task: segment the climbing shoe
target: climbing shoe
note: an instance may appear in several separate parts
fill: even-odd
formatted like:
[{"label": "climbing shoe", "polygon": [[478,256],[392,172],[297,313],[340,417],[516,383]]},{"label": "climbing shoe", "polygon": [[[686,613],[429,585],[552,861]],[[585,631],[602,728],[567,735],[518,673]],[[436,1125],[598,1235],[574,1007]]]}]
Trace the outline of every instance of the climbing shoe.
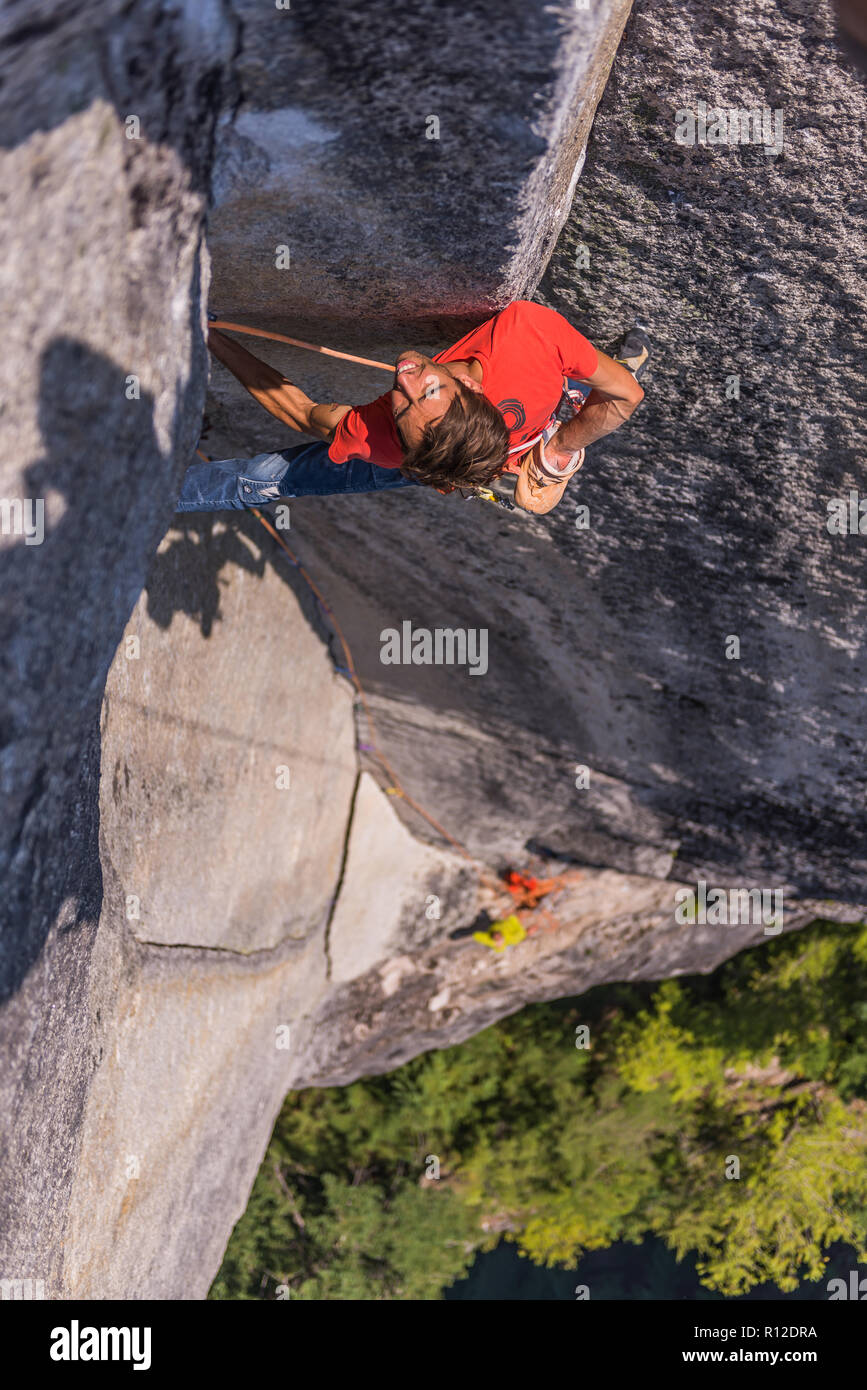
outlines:
[{"label": "climbing shoe", "polygon": [[619,343],[608,354],[623,365],[640,381],[645,369],[650,353],[650,339],[644,330],[637,325],[630,329]]}]

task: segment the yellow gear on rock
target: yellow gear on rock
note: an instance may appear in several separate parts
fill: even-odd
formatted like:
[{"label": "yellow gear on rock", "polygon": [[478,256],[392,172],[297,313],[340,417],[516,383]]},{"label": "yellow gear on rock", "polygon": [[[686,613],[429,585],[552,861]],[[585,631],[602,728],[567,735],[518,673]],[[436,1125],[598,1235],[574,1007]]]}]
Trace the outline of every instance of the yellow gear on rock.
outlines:
[{"label": "yellow gear on rock", "polygon": [[515,945],[525,938],[527,934],[525,929],[517,916],[512,915],[505,919],[492,922],[488,931],[480,931],[473,933],[473,939],[497,952],[502,952],[509,946]]}]

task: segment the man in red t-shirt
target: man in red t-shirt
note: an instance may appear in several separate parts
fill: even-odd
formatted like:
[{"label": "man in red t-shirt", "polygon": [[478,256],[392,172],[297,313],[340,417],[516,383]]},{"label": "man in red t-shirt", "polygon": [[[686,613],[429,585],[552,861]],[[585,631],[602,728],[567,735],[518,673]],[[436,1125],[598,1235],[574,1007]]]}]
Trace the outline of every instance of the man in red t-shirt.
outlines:
[{"label": "man in red t-shirt", "polygon": [[[556,311],[520,299],[432,358],[411,348],[398,354],[391,388],[376,400],[358,407],[314,402],[287,379],[215,328],[209,334],[209,348],[273,416],[322,442],[245,461],[225,460],[191,467],[177,509],[187,511],[256,505],[279,497],[372,490],[421,482],[441,489],[488,484],[505,471],[517,474],[515,500],[520,507],[539,514],[552,510],[583,461],[585,447],[623,424],[644,395],[631,371],[599,351]],[[567,382],[587,382],[586,400],[572,419],[558,426],[555,415]]]}]

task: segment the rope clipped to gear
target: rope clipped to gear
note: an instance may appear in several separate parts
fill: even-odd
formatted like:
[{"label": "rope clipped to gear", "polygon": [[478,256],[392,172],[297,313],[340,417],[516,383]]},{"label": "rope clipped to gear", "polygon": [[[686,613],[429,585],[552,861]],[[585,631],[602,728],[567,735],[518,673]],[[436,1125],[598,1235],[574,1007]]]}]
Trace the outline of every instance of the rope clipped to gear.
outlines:
[{"label": "rope clipped to gear", "polygon": [[[523,907],[550,921],[549,931],[561,924],[547,909],[543,909],[535,903],[519,906],[514,902],[515,886],[535,885],[537,881],[512,872],[502,881],[489,872],[460,841],[407,792],[381,747],[373,715],[347,639],[336,615],[317,584],[306,568],[266,516],[256,507],[247,508],[277,543],[310,590],[328,618],[342,648],[345,664],[334,668],[349,679],[355,690],[364,711],[368,726],[370,742],[357,744],[358,750],[372,755],[388,776],[391,785],[384,788],[386,794],[402,799],[418,814],[470,864],[479,877],[502,901],[513,895],[511,911],[521,919]],[[209,456],[197,447],[196,452],[204,461],[210,461]]]},{"label": "rope clipped to gear", "polygon": [[248,508],[277,543],[304,580],[328,617],[343,651],[345,667],[336,669],[345,671],[358,696],[364,711],[371,741],[365,748],[379,763],[388,776],[390,784],[385,790],[387,794],[403,799],[440,835],[451,845],[479,872],[480,876],[502,896],[505,890],[503,884],[482,867],[471,853],[406,791],[394,769],[382,751],[373,715],[347,639],[337,618],[315,581],[267,517],[256,507]]}]

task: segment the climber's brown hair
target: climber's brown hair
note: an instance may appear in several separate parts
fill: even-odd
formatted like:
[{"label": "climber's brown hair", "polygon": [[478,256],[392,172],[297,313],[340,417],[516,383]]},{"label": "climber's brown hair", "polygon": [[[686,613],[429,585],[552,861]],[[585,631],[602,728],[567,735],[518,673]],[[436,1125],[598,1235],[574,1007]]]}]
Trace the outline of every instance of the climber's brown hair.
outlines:
[{"label": "climber's brown hair", "polygon": [[502,470],[508,458],[509,433],[502,415],[484,394],[460,388],[443,416],[436,424],[427,427],[418,443],[405,449],[401,473],[420,483],[439,488],[489,484]]}]

